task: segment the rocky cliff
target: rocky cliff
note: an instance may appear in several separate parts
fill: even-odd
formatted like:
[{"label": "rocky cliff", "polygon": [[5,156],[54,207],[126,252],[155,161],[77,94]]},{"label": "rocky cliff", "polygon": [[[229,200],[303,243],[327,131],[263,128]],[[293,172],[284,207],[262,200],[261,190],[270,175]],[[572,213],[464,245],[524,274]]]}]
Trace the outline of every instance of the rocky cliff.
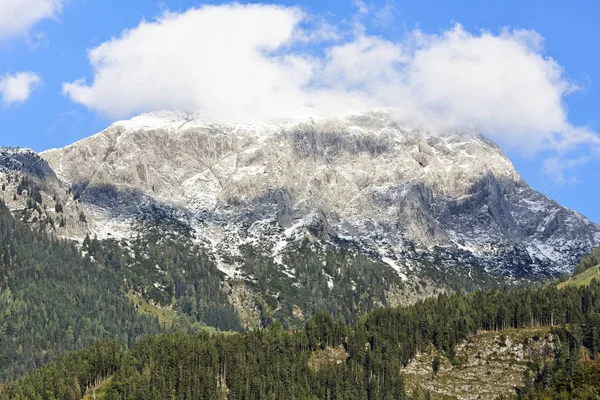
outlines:
[{"label": "rocky cliff", "polygon": [[[418,274],[420,259],[431,257],[448,268],[457,263],[510,277],[556,274],[570,269],[581,255],[600,241],[600,227],[581,215],[563,207],[534,190],[525,183],[497,145],[479,135],[468,132],[433,133],[416,130],[395,121],[391,110],[377,110],[322,120],[248,122],[221,124],[207,122],[195,115],[168,112],[147,114],[114,124],[101,133],[67,147],[41,154],[62,181],[80,190],[91,219],[91,230],[102,236],[111,235],[126,237],[135,233],[143,221],[159,218],[186,229],[198,239],[208,242],[220,260],[237,253],[241,244],[255,243],[278,263],[287,245],[308,235],[319,241],[351,246],[386,263],[402,277]],[[222,263],[221,268],[231,274],[244,266]]]}]

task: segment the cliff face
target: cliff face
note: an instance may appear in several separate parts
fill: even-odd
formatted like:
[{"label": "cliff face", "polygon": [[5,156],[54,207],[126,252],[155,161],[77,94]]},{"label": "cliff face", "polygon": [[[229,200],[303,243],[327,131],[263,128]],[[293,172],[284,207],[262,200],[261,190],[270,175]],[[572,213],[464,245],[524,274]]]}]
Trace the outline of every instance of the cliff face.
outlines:
[{"label": "cliff face", "polygon": [[115,123],[101,133],[67,147],[42,153],[60,180],[80,191],[90,222],[90,229],[100,236],[126,237],[137,234],[145,224],[157,220],[190,234],[210,247],[228,275],[243,271],[243,263],[222,261],[238,253],[241,245],[253,244],[276,263],[285,264],[280,256],[292,242],[308,237],[319,242],[351,247],[387,264],[406,280],[419,275],[419,263],[426,258],[448,268],[459,265],[509,277],[547,276],[571,269],[581,255],[600,241],[600,227],[533,190],[523,181],[497,145],[479,135],[466,132],[431,133],[413,130],[396,122],[389,111],[379,110],[320,120],[219,124],[206,122],[193,115],[181,113],[154,113]]},{"label": "cliff face", "polygon": [[58,178],[48,163],[32,150],[16,148],[0,148],[0,198],[16,216],[32,225],[34,228],[58,234],[59,236],[80,238],[90,232],[85,220],[84,206],[77,200],[67,185]]}]

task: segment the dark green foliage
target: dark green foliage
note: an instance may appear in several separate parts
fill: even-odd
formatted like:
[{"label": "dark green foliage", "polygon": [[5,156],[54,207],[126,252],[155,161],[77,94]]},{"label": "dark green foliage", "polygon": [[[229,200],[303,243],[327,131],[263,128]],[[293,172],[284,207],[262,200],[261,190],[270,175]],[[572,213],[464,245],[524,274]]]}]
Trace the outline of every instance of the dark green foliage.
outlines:
[{"label": "dark green foliage", "polygon": [[346,325],[339,319],[334,322],[330,314],[325,312],[320,312],[305,324],[305,333],[308,341],[308,345],[311,350],[315,350],[319,348],[323,349],[326,347],[336,347],[345,343],[347,335]]},{"label": "dark green foliage", "polygon": [[568,329],[564,328],[553,329],[553,333],[559,338],[554,353],[553,359],[549,361],[541,361],[530,366],[524,375],[524,386],[518,390],[518,399],[600,399],[600,360],[592,358],[584,357],[589,348],[582,347],[582,336],[586,336],[585,330],[597,330],[599,326],[595,325],[583,324],[585,325],[574,325]]},{"label": "dark green foliage", "polygon": [[456,291],[474,291],[480,288],[500,288],[504,278],[481,269],[466,267],[446,268],[440,267],[442,258],[451,256],[439,249],[435,250],[433,260],[420,260],[419,271],[425,279],[419,283],[419,288],[409,287],[389,265],[356,251],[346,243],[338,247],[316,243],[305,240],[299,243],[289,244],[281,255],[283,263],[290,268],[286,273],[281,266],[273,261],[270,247],[267,251],[256,244],[241,246],[241,256],[228,262],[241,264],[247,276],[248,286],[261,295],[264,303],[260,304],[263,326],[267,325],[273,320],[278,320],[289,328],[300,328],[305,321],[292,317],[294,306],[299,306],[306,318],[313,316],[318,310],[324,310],[348,323],[354,322],[356,316],[383,306],[389,306],[389,298],[400,292],[413,290],[427,292],[427,282]]},{"label": "dark green foliage", "polygon": [[124,345],[131,345],[140,335],[160,332],[156,319],[140,316],[124,297],[126,290],[121,276],[110,266],[82,258],[78,249],[73,245],[38,232],[34,232],[27,226],[13,218],[7,208],[0,202],[0,380],[12,379],[22,374],[72,350],[89,346],[98,339],[114,338]]},{"label": "dark green foliage", "polygon": [[109,240],[100,242],[95,239],[85,238],[83,248],[99,262],[119,271],[128,282],[128,287],[141,294],[145,298],[163,306],[174,305],[177,311],[192,317],[194,321],[226,331],[241,331],[242,327],[237,312],[229,302],[227,296],[221,288],[223,273],[217,269],[214,262],[198,247],[181,237],[172,237],[150,231],[130,244]]},{"label": "dark green foliage", "polygon": [[565,273],[561,274],[558,280],[559,283],[565,282],[569,280],[571,276],[569,273]]},{"label": "dark green foliage", "polygon": [[390,267],[373,261],[367,257],[342,247],[335,251],[315,245],[306,240],[298,245],[289,246],[283,258],[286,265],[293,266],[294,276],[291,277],[282,272],[282,265],[276,265],[270,257],[262,254],[253,246],[242,247],[242,260],[245,272],[254,278],[255,283],[250,285],[259,293],[263,294],[265,319],[266,326],[272,319],[280,320],[286,327],[297,328],[303,326],[303,321],[292,318],[294,305],[300,307],[306,316],[310,317],[320,310],[324,310],[348,323],[352,322],[356,316],[387,304],[386,291],[394,285],[400,284],[401,280]]},{"label": "dark green foliage", "polygon": [[[361,317],[351,326],[344,326],[340,320],[334,321],[328,313],[319,313],[307,323],[303,331],[287,332],[279,322],[264,330],[232,335],[195,335],[172,334],[146,338],[136,343],[131,352],[125,352],[106,391],[107,400],[147,399],[407,399],[401,370],[418,352],[431,347],[451,358],[458,343],[479,329],[501,329],[531,326],[565,325],[573,328],[553,330],[558,336],[555,361],[534,367],[521,393],[522,398],[597,398],[598,364],[595,360],[581,361],[580,344],[598,348],[598,337],[600,305],[600,283],[594,281],[589,287],[558,289],[553,287],[521,289],[446,295],[420,302],[413,306],[395,309],[378,309]],[[9,383],[0,395],[0,399],[13,399],[12,394],[32,390],[30,398],[63,398],[50,381],[81,382],[80,371],[65,361],[38,371],[19,381]],[[349,356],[347,361],[314,370],[309,367],[309,359],[321,349],[342,344]],[[536,397],[537,390],[546,390],[555,386],[562,397]],[[103,366],[105,357],[91,351],[84,365],[94,365],[98,356]],[[88,371],[84,375],[106,374],[106,368]],[[418,398],[427,398],[427,394],[420,393]]]},{"label": "dark green foliage", "polygon": [[113,374],[119,369],[126,355],[120,344],[114,341],[101,341],[84,350],[71,353],[58,361],[51,363],[45,367],[35,371],[26,377],[19,380],[15,384],[7,385],[5,392],[0,391],[0,397],[14,400],[37,399],[43,399],[80,400],[89,385]]},{"label": "dark green foliage", "polygon": [[433,358],[432,365],[432,370],[434,375],[437,375],[438,371],[439,372],[441,365],[441,357],[438,355],[437,355]]}]

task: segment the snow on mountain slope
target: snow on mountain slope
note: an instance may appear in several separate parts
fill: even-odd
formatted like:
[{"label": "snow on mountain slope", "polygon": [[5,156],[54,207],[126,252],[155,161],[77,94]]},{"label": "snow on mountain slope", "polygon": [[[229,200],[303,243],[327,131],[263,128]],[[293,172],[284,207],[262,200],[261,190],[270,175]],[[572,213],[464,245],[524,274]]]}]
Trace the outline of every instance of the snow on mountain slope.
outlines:
[{"label": "snow on mountain slope", "polygon": [[59,178],[81,192],[93,231],[101,236],[126,237],[140,231],[146,222],[159,219],[186,230],[212,248],[224,271],[231,275],[243,272],[243,260],[234,261],[241,245],[250,244],[271,257],[285,271],[281,255],[287,246],[304,238],[350,247],[390,265],[401,277],[419,276],[419,265],[425,259],[447,269],[459,265],[513,278],[551,275],[571,269],[580,256],[600,241],[600,227],[533,190],[524,182],[497,145],[481,136],[467,132],[432,133],[411,129],[394,120],[393,111],[384,109],[319,120],[211,123],[197,116],[178,112],[151,113],[114,124],[102,132],[67,147],[41,153]]},{"label": "snow on mountain slope", "polygon": [[48,163],[32,150],[28,149],[0,147],[0,198],[15,215],[39,229],[57,233],[62,236],[71,236],[80,237],[90,232],[82,220],[85,216],[82,205],[73,199],[66,186],[57,177]]}]

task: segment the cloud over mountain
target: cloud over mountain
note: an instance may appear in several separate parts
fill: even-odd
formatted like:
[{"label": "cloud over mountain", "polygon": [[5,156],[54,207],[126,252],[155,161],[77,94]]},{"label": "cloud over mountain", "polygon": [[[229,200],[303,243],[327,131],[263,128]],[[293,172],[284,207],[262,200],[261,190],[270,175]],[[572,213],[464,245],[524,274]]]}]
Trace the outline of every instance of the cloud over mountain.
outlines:
[{"label": "cloud over mountain", "polygon": [[232,4],[219,6],[205,6],[181,12],[167,12],[154,21],[146,21],[89,51],[89,59],[94,73],[91,83],[83,79],[63,84],[63,92],[74,101],[112,117],[126,117],[140,112],[168,109],[195,111],[215,120],[247,119],[331,114],[372,107],[392,107],[398,110],[398,117],[432,129],[466,128],[480,130],[503,145],[531,153],[547,150],[565,152],[583,144],[600,145],[598,136],[584,127],[574,127],[569,122],[563,98],[577,88],[566,77],[560,65],[544,54],[543,38],[535,31],[506,29],[498,33],[486,32],[470,33],[458,24],[439,34],[428,34],[418,31],[409,32],[402,40],[394,41],[370,35],[363,29],[336,34],[344,28],[316,22],[320,20],[295,7]]}]

